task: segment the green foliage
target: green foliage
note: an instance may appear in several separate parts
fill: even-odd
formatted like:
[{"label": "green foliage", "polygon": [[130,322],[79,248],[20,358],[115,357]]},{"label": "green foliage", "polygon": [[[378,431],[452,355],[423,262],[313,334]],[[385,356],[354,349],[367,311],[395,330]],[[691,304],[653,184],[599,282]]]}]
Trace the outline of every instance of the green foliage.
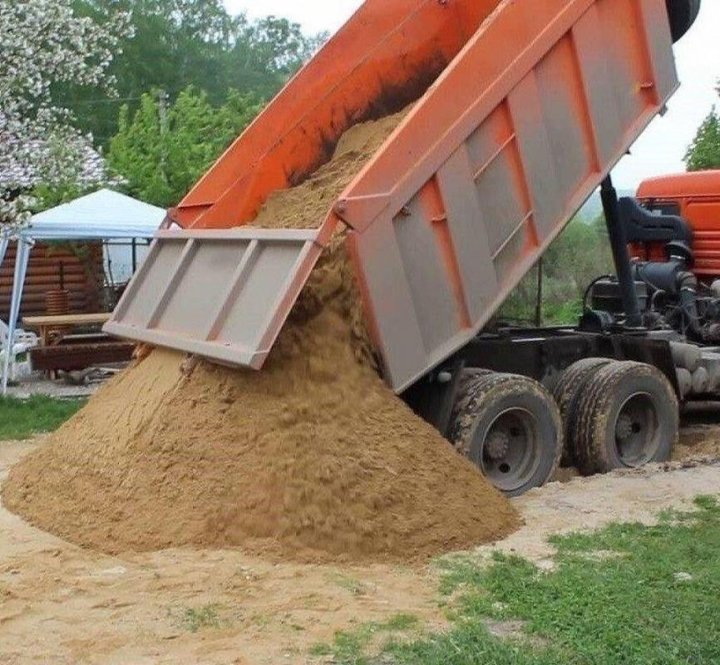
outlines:
[{"label": "green foliage", "polygon": [[21,400],[8,397],[0,399],[0,441],[28,439],[37,434],[53,431],[76,413],[85,404],[85,400],[58,400],[43,396],[34,396],[26,400]]},{"label": "green foliage", "polygon": [[121,103],[130,103],[131,114],[140,106],[139,97],[153,89],[165,90],[173,101],[188,85],[204,91],[212,104],[219,105],[225,100],[229,90],[234,89],[265,99],[272,97],[324,39],[324,35],[305,36],[299,25],[282,18],[271,17],[253,22],[244,16],[230,16],[221,0],[74,0],[75,10],[100,22],[122,12],[130,12],[133,34],[120,39],[118,52],[109,69],[116,82],[117,100],[110,99],[101,88],[85,90],[78,87],[66,87],[56,91],[56,96],[74,112],[82,129],[93,133],[96,141],[106,146],[118,129],[118,109]]},{"label": "green foliage", "polygon": [[190,188],[256,115],[260,109],[258,97],[231,92],[225,104],[218,108],[211,104],[207,94],[190,87],[183,91],[172,106],[163,108],[164,103],[158,93],[143,95],[139,109],[132,116],[127,105],[121,110],[118,134],[111,141],[108,159],[111,167],[125,182],[129,194],[147,202],[165,207],[177,204]]},{"label": "green foliage", "polygon": [[70,179],[64,178],[61,182],[42,182],[37,184],[32,190],[32,204],[31,208],[34,213],[41,212],[62,204],[76,199],[87,193],[91,190],[83,186],[79,183]]},{"label": "green foliage", "polygon": [[[470,558],[446,560],[444,592],[458,598],[449,632],[426,635],[413,642],[387,644],[379,657],[367,656],[366,630],[339,634],[334,645],[323,652],[332,654],[336,664],[431,665],[554,665],[561,663],[581,665],[713,664],[720,662],[720,613],[716,612],[720,588],[720,505],[715,498],[699,498],[694,512],[664,514],[657,525],[615,524],[597,533],[556,537],[552,541],[558,550],[553,571],[543,572],[524,559],[496,554],[492,565]],[[491,626],[505,635],[501,638],[490,633]]]},{"label": "green foliage", "polygon": [[[599,276],[612,272],[612,255],[603,217],[592,223],[576,218],[546,252],[542,260],[543,284],[542,325],[560,325],[576,323],[582,312],[582,297],[589,283]],[[535,269],[524,279],[503,307],[500,314],[501,319],[519,323],[534,322],[536,314],[538,276]]]},{"label": "green foliage", "polygon": [[253,22],[248,21],[243,15],[236,19],[236,34],[233,47],[226,57],[229,68],[227,84],[231,87],[242,89],[252,89],[266,96],[272,95],[319,47],[328,37],[324,34],[308,37],[303,34],[298,24],[292,23],[285,19],[272,16]]},{"label": "green foliage", "polygon": [[685,157],[685,161],[689,171],[695,171],[720,168],[720,114],[714,106],[710,113],[702,123]]}]

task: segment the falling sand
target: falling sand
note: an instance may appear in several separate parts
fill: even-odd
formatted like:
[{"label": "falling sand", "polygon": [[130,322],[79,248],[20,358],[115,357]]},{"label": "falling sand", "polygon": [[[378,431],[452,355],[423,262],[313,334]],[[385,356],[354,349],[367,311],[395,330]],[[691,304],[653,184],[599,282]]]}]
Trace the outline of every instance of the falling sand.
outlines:
[{"label": "falling sand", "polygon": [[[233,547],[278,558],[314,561],[413,561],[499,539],[518,527],[520,521],[511,505],[432,428],[409,410],[379,379],[366,336],[341,233],[326,251],[261,373],[229,369],[158,349],[113,380],[43,446],[13,469],[2,493],[5,505],[37,526],[73,542],[110,553],[154,550],[180,546]],[[340,142],[334,159],[301,186],[272,196],[254,223],[263,227],[317,226],[334,200],[393,129],[401,115],[353,127]]]}]

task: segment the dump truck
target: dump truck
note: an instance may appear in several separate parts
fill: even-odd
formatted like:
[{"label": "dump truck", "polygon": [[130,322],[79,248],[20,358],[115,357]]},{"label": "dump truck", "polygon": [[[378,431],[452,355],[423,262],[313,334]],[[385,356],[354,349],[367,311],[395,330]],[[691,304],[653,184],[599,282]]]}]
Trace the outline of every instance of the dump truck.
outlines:
[{"label": "dump truck", "polygon": [[[153,243],[149,257],[131,283],[105,331],[139,342],[175,349],[226,365],[260,371],[315,265],[339,228],[344,228],[367,323],[388,386],[470,458],[500,490],[514,496],[549,481],[565,448],[587,474],[666,459],[678,435],[678,403],[683,399],[676,360],[692,347],[664,339],[643,328],[618,199],[608,174],[679,87],[672,46],[697,19],[698,0],[369,0],[284,88],[169,215]],[[495,328],[491,323],[502,304],[600,184],[619,280],[605,286],[628,315],[606,317],[589,307],[582,326],[535,330]],[[272,193],[300,184],[330,159],[341,134],[357,123],[395,113],[412,105],[405,118],[331,207],[319,228],[287,230],[256,229],[252,222]]]}]

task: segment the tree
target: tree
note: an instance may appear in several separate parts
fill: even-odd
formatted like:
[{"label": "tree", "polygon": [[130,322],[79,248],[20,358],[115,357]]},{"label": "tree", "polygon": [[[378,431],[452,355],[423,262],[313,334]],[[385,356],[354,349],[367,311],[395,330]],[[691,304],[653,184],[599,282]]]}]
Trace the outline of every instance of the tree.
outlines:
[{"label": "tree", "polygon": [[127,103],[132,113],[139,108],[142,95],[152,89],[166,90],[172,102],[188,85],[206,92],[211,103],[218,106],[224,103],[230,89],[235,89],[267,99],[275,93],[317,47],[323,37],[306,37],[299,26],[284,19],[271,17],[258,21],[251,21],[243,14],[234,17],[228,14],[221,0],[73,0],[76,10],[98,21],[108,21],[117,11],[129,14],[134,36],[120,39],[119,50],[108,71],[116,78],[120,101],[109,100],[102,89],[88,90],[70,86],[60,91],[68,107],[73,109],[84,129],[93,133],[99,144],[107,145],[118,129],[119,103]]},{"label": "tree", "polygon": [[156,205],[167,207],[178,203],[197,180],[259,112],[261,106],[258,97],[232,92],[224,104],[219,108],[212,105],[207,94],[190,87],[180,93],[175,103],[169,106],[161,92],[143,94],[139,109],[132,115],[128,106],[121,109],[118,134],[111,141],[108,159],[113,171],[125,180],[128,193]]},{"label": "tree", "polygon": [[237,23],[236,34],[233,46],[226,57],[227,82],[230,87],[243,90],[252,90],[266,99],[271,96],[308,60],[327,38],[325,33],[309,37],[303,34],[300,26],[285,19],[272,16],[250,23],[244,15],[236,18]]},{"label": "tree", "polygon": [[53,181],[66,183],[81,176],[79,164],[84,164],[92,147],[90,139],[71,127],[71,114],[54,103],[52,89],[53,85],[105,85],[108,92],[112,85],[105,76],[116,42],[115,34],[123,34],[126,29],[121,13],[103,27],[89,19],[75,16],[69,0],[35,0],[31,2],[14,0],[0,0],[0,166],[0,224],[17,225],[25,221],[32,201],[27,192],[37,181],[44,180],[46,186],[53,186]]},{"label": "tree", "polygon": [[41,211],[76,198],[90,190],[96,189],[100,186],[116,184],[110,176],[104,158],[92,147],[92,137],[83,135],[75,127],[54,124],[48,135],[36,141],[33,146],[35,153],[35,164],[29,183],[29,210],[33,212]]},{"label": "tree", "polygon": [[685,157],[685,161],[689,171],[694,171],[720,168],[720,115],[714,106],[710,113],[702,123]]}]

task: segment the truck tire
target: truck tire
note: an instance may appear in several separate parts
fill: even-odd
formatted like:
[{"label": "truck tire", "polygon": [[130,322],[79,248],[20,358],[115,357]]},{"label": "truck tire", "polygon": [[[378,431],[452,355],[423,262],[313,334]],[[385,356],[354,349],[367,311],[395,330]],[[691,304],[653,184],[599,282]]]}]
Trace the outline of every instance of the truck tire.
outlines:
[{"label": "truck tire", "polygon": [[668,461],[679,436],[679,405],[673,388],[663,373],[650,365],[632,362],[613,362],[597,371],[587,383],[577,405],[575,425],[575,456],[581,472],[586,475],[609,472],[617,469],[641,467],[649,463]]},{"label": "truck tire", "polygon": [[701,0],[666,0],[666,2],[670,23],[673,42],[677,42],[687,33],[694,23],[697,18],[701,4]]},{"label": "truck tire", "polygon": [[562,452],[562,423],[558,407],[549,392],[538,382],[522,376],[494,373],[479,374],[470,372],[462,379],[453,414],[450,439],[457,449],[475,463],[495,487],[509,496],[518,496],[536,487],[544,485],[556,472]]},{"label": "truck tire", "polygon": [[611,363],[612,359],[602,358],[587,358],[574,363],[563,372],[553,391],[553,396],[559,407],[563,423],[564,447],[561,466],[572,466],[576,463],[574,450],[575,426],[577,407],[580,398],[583,393],[588,382],[597,371]]}]

